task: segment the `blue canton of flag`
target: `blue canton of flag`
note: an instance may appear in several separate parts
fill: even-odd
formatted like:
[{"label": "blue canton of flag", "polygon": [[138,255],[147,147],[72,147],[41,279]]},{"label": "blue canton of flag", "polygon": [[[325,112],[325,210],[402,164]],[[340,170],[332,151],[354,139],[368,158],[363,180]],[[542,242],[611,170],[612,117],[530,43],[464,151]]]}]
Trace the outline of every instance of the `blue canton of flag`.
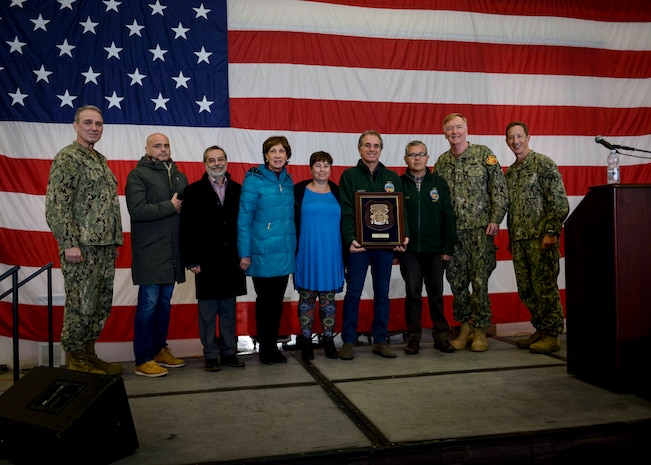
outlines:
[{"label": "blue canton of flag", "polygon": [[71,122],[71,110],[91,103],[102,109],[105,120],[114,123],[178,126],[222,127],[229,126],[227,16],[226,0],[129,0],[125,1],[105,0],[3,0],[0,4],[0,120],[55,122]]}]

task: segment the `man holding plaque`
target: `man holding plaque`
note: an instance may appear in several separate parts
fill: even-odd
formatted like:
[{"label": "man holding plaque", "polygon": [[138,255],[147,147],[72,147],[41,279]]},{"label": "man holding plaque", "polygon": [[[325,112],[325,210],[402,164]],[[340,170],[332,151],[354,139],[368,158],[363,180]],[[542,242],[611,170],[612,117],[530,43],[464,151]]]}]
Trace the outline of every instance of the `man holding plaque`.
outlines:
[{"label": "man holding plaque", "polygon": [[455,216],[446,182],[439,175],[431,173],[427,165],[429,158],[427,147],[423,142],[415,140],[408,143],[405,149],[406,172],[402,175],[404,202],[405,210],[409,219],[410,241],[405,252],[400,257],[400,268],[405,284],[406,293],[405,304],[405,320],[407,328],[407,345],[404,353],[415,356],[420,350],[422,311],[422,295],[423,283],[426,290],[435,348],[443,352],[454,352],[450,339],[450,329],[444,313],[443,300],[443,278],[445,266],[453,256],[456,237]]},{"label": "man holding plaque", "polygon": [[[396,356],[387,343],[389,315],[389,287],[395,250],[403,252],[408,242],[407,234],[401,235],[399,230],[403,220],[402,205],[392,204],[389,199],[387,203],[380,201],[362,208],[357,205],[359,198],[355,193],[395,193],[402,192],[402,183],[398,174],[386,168],[379,160],[383,146],[382,136],[376,131],[370,130],[361,134],[358,141],[359,160],[356,166],[346,169],[342,174],[339,185],[340,199],[342,214],[342,230],[344,245],[348,250],[346,279],[347,288],[344,300],[342,338],[344,344],[338,356],[343,360],[350,360],[354,358],[353,348],[358,336],[357,329],[360,299],[369,265],[372,273],[374,294],[372,331],[373,341],[373,353],[386,358],[395,358]],[[365,229],[383,231],[376,235],[382,237],[386,236],[390,239],[384,245],[380,242],[365,247],[361,244]],[[400,240],[397,245],[391,244],[391,238]],[[377,212],[378,208],[384,208],[386,212]],[[377,217],[382,216],[381,222]],[[364,214],[364,218],[357,217]]]},{"label": "man holding plaque", "polygon": [[469,344],[472,351],[479,352],[488,350],[486,330],[490,326],[492,315],[488,293],[488,280],[496,265],[496,248],[494,240],[508,207],[507,185],[504,174],[498,161],[491,149],[483,145],[473,144],[467,141],[468,127],[466,117],[454,112],[443,119],[444,134],[450,145],[450,150],[440,155],[435,164],[435,172],[445,179],[449,187],[456,218],[457,239],[454,254],[447,267],[446,275],[454,296],[453,305],[454,319],[461,324],[460,335],[451,343],[456,350],[465,349]]}]

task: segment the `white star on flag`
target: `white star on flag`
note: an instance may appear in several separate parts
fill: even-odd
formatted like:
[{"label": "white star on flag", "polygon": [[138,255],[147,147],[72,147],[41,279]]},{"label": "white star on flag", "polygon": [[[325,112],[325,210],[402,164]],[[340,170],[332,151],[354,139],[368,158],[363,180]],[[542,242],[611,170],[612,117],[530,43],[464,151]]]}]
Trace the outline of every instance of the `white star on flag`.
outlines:
[{"label": "white star on flag", "polygon": [[15,93],[9,93],[9,94],[12,98],[12,106],[18,103],[19,104],[25,107],[24,103],[24,99],[29,96],[27,95],[29,94],[23,94],[20,89],[18,87]]},{"label": "white star on flag", "polygon": [[101,73],[97,73],[93,71],[92,66],[90,66],[88,70],[88,71],[81,73],[86,79],[84,83],[86,84],[90,82],[92,82],[96,84],[98,84],[98,83],[96,78],[101,75]]},{"label": "white star on flag", "polygon": [[17,51],[21,54],[23,53],[22,51],[22,47],[23,47],[27,44],[23,42],[20,42],[19,40],[17,35],[14,40],[15,41],[6,41],[6,43],[10,45],[10,53],[14,53],[12,52]]},{"label": "white star on flag", "polygon": [[151,101],[155,103],[155,107],[154,110],[158,110],[160,108],[167,110],[166,104],[171,99],[167,98],[163,98],[161,93],[159,93],[157,98],[155,99],[151,99]]},{"label": "white star on flag", "polygon": [[110,47],[104,47],[104,49],[107,53],[107,59],[114,57],[118,59],[119,60],[120,58],[119,54],[123,49],[124,48],[120,48],[115,45],[115,42],[112,42]]},{"label": "white star on flag", "polygon": [[63,44],[56,46],[60,49],[60,53],[59,56],[68,55],[72,58],[72,50],[77,47],[73,45],[69,45],[67,39],[65,39],[63,43]]},{"label": "white star on flag", "polygon": [[108,108],[114,107],[121,108],[120,103],[125,98],[123,97],[118,97],[115,91],[114,90],[112,96],[107,96],[103,97],[109,102],[109,104]]},{"label": "white star on flag", "polygon": [[34,31],[41,29],[47,32],[47,30],[46,25],[51,21],[43,19],[42,14],[39,14],[38,19],[34,19],[30,20],[34,23]]},{"label": "white star on flag", "polygon": [[67,88],[65,92],[63,95],[57,95],[57,97],[61,100],[61,104],[60,107],[67,106],[69,106],[74,109],[73,102],[77,97],[78,96],[71,96]]},{"label": "white star on flag", "polygon": [[96,34],[95,27],[100,23],[93,22],[89,16],[86,20],[85,22],[80,22],[79,24],[83,26],[84,30],[83,30],[82,34],[86,34],[84,33],[89,32]]}]

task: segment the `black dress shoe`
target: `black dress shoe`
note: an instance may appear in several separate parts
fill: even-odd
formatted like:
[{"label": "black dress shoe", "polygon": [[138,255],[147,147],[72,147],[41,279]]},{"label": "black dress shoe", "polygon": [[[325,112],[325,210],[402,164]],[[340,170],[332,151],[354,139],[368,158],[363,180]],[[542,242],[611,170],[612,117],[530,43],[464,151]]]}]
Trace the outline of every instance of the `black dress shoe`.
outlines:
[{"label": "black dress shoe", "polygon": [[215,372],[220,371],[220,367],[218,359],[210,359],[206,358],[204,364],[204,369],[207,371],[211,372]]},{"label": "black dress shoe", "polygon": [[271,354],[272,359],[274,364],[275,363],[287,363],[287,358],[278,350],[275,351],[275,352]]},{"label": "black dress shoe", "polygon": [[455,350],[452,346],[449,340],[443,340],[441,341],[437,341],[434,343],[434,347],[442,352],[448,353],[452,353],[456,351]]},{"label": "black dress shoe", "polygon": [[274,358],[273,357],[273,353],[266,351],[261,350],[259,353],[259,358],[260,362],[267,365],[271,365],[275,364]]},{"label": "black dress shoe", "polygon": [[241,368],[245,367],[245,363],[239,359],[237,355],[236,354],[232,354],[221,358],[223,359],[222,360],[222,364],[231,367],[237,368]]},{"label": "black dress shoe", "polygon": [[415,339],[410,339],[405,349],[405,353],[409,355],[414,355],[419,353],[419,342]]}]

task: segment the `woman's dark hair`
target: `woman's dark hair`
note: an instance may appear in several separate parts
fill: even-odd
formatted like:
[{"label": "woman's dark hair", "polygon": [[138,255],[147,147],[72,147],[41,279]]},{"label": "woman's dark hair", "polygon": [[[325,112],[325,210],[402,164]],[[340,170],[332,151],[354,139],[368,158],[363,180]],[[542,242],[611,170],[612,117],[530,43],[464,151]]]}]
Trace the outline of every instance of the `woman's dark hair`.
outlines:
[{"label": "woman's dark hair", "polygon": [[264,141],[262,148],[263,160],[266,166],[268,162],[266,158],[266,155],[272,147],[276,145],[281,144],[285,150],[287,155],[287,162],[291,157],[291,147],[286,137],[284,136],[272,136]]},{"label": "woman's dark hair", "polygon": [[313,153],[310,157],[310,168],[312,168],[315,163],[320,162],[325,162],[331,165],[333,164],[333,160],[332,156],[328,153],[324,151],[318,151]]}]

